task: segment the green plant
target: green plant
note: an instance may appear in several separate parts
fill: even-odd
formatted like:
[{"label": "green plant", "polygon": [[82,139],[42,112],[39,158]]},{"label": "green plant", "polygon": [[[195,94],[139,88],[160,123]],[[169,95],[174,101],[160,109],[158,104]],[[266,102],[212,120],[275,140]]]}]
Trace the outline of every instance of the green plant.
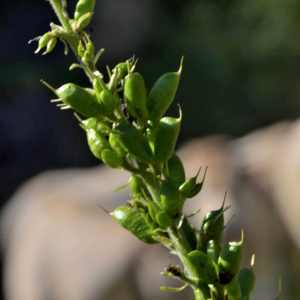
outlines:
[{"label": "green plant", "polygon": [[[89,119],[83,120],[75,113],[81,127],[86,131],[88,144],[93,154],[111,168],[129,171],[131,175],[129,182],[123,186],[130,184],[132,200],[128,201],[127,205],[119,207],[109,214],[122,226],[142,241],[149,244],[161,243],[181,259],[184,269],[179,266],[167,266],[161,274],[178,279],[185,283],[182,288],[161,287],[169,291],[179,291],[188,286],[194,289],[195,299],[235,300],[251,298],[255,280],[253,270],[254,256],[251,265],[251,269],[240,269],[243,241],[243,230],[241,242],[232,242],[222,247],[223,232],[226,227],[224,220],[224,212],[230,207],[224,207],[226,194],[221,209],[206,213],[199,231],[188,223],[188,218],[195,216],[200,210],[188,216],[181,212],[186,200],[198,194],[202,189],[207,169],[205,170],[202,181],[197,183],[201,167],[195,177],[186,180],[183,166],[180,159],[174,151],[182,120],[181,108],[179,118],[162,117],[174,99],[182,70],[183,58],[181,61],[179,71],[165,74],[158,80],[148,95],[142,75],[134,71],[137,61],[133,59],[120,63],[109,73],[110,79],[108,83],[103,82],[103,75],[96,69],[96,64],[104,49],[94,55],[94,46],[84,29],[88,25],[93,13],[95,1],[81,0],[77,4],[73,19],[69,18],[66,9],[67,5],[66,0],[49,0],[63,25],[50,24],[52,30],[41,37],[36,54],[42,47],[47,47],[45,54],[53,50],[58,38],[65,44],[67,54],[67,42],[79,59],[80,64],[73,64],[70,69],[77,67],[84,69],[94,88],[83,88],[69,82],[56,90],[42,80],[59,98],[51,102],[62,102],[61,109],[73,109]],[[124,102],[119,98],[123,91]],[[277,299],[281,299],[280,291]]]}]

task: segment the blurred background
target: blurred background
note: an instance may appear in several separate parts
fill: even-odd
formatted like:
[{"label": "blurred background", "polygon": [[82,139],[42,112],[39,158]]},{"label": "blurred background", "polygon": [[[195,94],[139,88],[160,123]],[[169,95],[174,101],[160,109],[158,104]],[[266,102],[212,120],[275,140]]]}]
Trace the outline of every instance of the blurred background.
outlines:
[{"label": "blurred background", "polygon": [[[300,2],[295,0],[210,0],[159,0],[97,0],[94,16],[88,28],[96,49],[106,48],[97,65],[107,80],[106,65],[112,67],[135,54],[139,59],[136,70],[144,76],[148,91],[162,73],[178,70],[181,56],[185,56],[182,76],[175,100],[167,114],[174,117],[178,115],[177,102],[182,106],[183,119],[178,146],[187,165],[187,175],[192,177],[200,162],[210,167],[206,200],[213,198],[208,204],[201,204],[202,211],[219,208],[225,189],[232,191],[229,201],[236,216],[228,228],[227,239],[238,240],[241,223],[249,217],[249,234],[261,238],[252,242],[248,241],[244,266],[249,266],[251,254],[262,248],[266,249],[257,260],[258,271],[256,299],[268,299],[277,297],[278,278],[282,277],[286,299],[300,299],[300,288],[297,284],[300,278],[299,254],[300,238],[297,231],[300,194],[298,185],[300,173],[299,117],[300,113]],[[125,182],[128,174],[118,175],[113,170],[111,182],[100,183],[111,173],[99,166],[99,161],[90,153],[84,132],[79,126],[71,111],[61,111],[49,102],[56,96],[39,82],[41,78],[56,88],[69,81],[87,87],[91,84],[80,69],[68,71],[69,66],[76,61],[72,52],[65,56],[62,43],[58,42],[54,50],[48,55],[34,54],[38,43],[27,41],[48,31],[50,22],[59,23],[48,1],[17,1],[1,1],[0,6],[2,13],[0,28],[2,40],[0,51],[0,126],[1,130],[0,147],[0,196],[2,212],[2,298],[5,290],[22,288],[17,283],[29,286],[20,278],[14,282],[7,283],[10,277],[13,281],[13,265],[18,269],[16,246],[20,250],[31,238],[31,232],[38,228],[34,224],[25,231],[24,223],[19,223],[18,232],[12,241],[10,236],[30,205],[32,198],[40,205],[54,201],[53,211],[62,210],[61,220],[72,219],[75,203],[82,207],[82,201],[89,204],[85,211],[87,218],[101,218],[101,212],[94,213],[93,205],[102,197],[104,202],[114,197],[115,201],[107,204],[107,208],[114,209],[119,202],[127,200],[128,190],[118,196],[109,194],[117,185]],[[111,277],[109,282],[118,282],[118,286],[131,287],[131,294],[121,299],[171,299],[169,295],[153,290],[143,293],[147,289],[138,279],[140,275],[128,265],[120,267],[121,261],[115,261],[122,274],[133,274],[135,285],[120,279],[128,276]],[[139,264],[147,271],[148,266],[143,264],[153,253],[138,242],[123,237],[124,232],[110,223],[117,233],[119,242],[136,244],[127,254],[128,262],[135,262],[136,249],[143,250],[144,257]],[[35,297],[21,299],[65,299],[49,292],[57,287],[52,273],[51,285],[44,284]],[[41,258],[37,247],[27,249],[29,256],[35,254],[42,260],[32,278],[48,278],[43,268],[53,260]],[[95,288],[93,295],[84,299],[116,299],[108,290],[104,296]],[[157,290],[160,286],[158,274],[169,261],[167,251],[156,270]],[[68,0],[68,12],[72,17],[77,1]],[[51,252],[52,243],[44,241],[45,253]],[[7,300],[19,299],[12,293],[6,292]],[[61,267],[57,274],[73,273]],[[82,299],[74,291],[70,299]],[[41,219],[42,211],[36,211],[36,217]],[[59,223],[54,212],[54,221],[51,226]],[[192,297],[179,294],[176,299]],[[157,252],[164,251],[158,246],[154,246]],[[84,184],[91,185],[88,193]]]}]

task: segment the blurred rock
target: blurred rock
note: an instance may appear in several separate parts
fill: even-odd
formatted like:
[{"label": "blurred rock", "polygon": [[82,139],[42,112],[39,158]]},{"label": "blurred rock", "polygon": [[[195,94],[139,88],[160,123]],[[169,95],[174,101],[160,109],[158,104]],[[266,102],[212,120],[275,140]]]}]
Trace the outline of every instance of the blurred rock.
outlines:
[{"label": "blurred rock", "polygon": [[[181,293],[171,294],[159,290],[160,286],[180,286],[180,283],[158,275],[166,264],[178,263],[177,258],[171,257],[166,249],[159,245],[145,245],[111,219],[99,206],[100,205],[109,211],[126,202],[130,193],[128,186],[113,194],[114,189],[128,181],[130,173],[107,169],[106,165],[91,169],[78,169],[46,172],[28,181],[17,191],[3,211],[1,219],[2,243],[5,253],[5,262],[4,271],[6,300],[17,300],[70,299],[74,300],[119,299],[194,299],[190,288]],[[243,262],[243,267],[249,267],[252,254],[256,254],[255,272],[257,280],[253,300],[277,298],[279,277],[283,278],[283,293],[285,299],[299,299],[300,289],[297,284],[300,272],[299,259],[300,236],[298,229],[300,225],[299,214],[300,185],[300,121],[280,123],[257,131],[235,141],[223,136],[215,136],[193,140],[184,145],[178,153],[185,165],[187,178],[194,176],[202,165],[201,179],[205,166],[209,167],[203,190],[198,196],[186,202],[185,211],[189,213],[201,207],[201,212],[190,221],[199,228],[204,215],[209,211],[220,207],[226,190],[227,194],[226,204],[232,207],[226,212],[227,220],[235,215],[225,231],[224,242],[240,239],[240,231],[243,226],[245,233],[245,244]]]}]

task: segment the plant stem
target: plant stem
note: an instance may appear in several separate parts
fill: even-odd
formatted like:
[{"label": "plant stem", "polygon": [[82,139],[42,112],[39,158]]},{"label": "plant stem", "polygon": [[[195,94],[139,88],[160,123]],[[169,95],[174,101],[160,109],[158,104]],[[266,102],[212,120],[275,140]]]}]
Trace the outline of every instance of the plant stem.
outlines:
[{"label": "plant stem", "polygon": [[[73,30],[69,22],[69,18],[65,17],[63,13],[62,3],[61,0],[51,0],[49,1],[53,8],[58,18],[64,29],[64,32],[62,33],[62,37],[66,40],[77,57],[77,58],[81,65],[85,67],[82,62],[78,52],[79,38],[79,37]],[[90,74],[86,71],[86,74],[92,82],[93,79]]]},{"label": "plant stem", "polygon": [[61,23],[63,25],[65,32],[69,32],[67,33],[73,32],[71,26],[69,22],[69,19],[64,16],[62,10],[63,10],[62,5],[62,4],[61,0],[50,0],[50,2]]}]

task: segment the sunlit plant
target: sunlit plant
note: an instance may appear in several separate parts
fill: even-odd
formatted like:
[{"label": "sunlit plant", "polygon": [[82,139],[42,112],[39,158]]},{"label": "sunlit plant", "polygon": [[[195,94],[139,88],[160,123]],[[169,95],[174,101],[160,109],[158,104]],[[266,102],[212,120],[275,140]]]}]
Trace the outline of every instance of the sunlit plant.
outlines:
[{"label": "sunlit plant", "polygon": [[[243,247],[244,233],[241,229],[241,241],[222,245],[223,232],[227,225],[224,220],[224,213],[230,207],[225,207],[226,193],[221,207],[206,214],[199,229],[190,225],[188,219],[196,215],[200,209],[188,216],[182,213],[184,202],[201,192],[204,183],[207,167],[203,173],[202,180],[198,180],[201,169],[191,179],[186,179],[183,164],[174,151],[182,120],[182,112],[179,106],[179,118],[163,117],[173,100],[181,77],[183,62],[182,57],[178,72],[171,72],[161,75],[148,94],[142,74],[134,71],[137,67],[137,60],[133,57],[116,65],[112,71],[108,68],[109,82],[105,82],[102,74],[97,70],[96,63],[105,49],[99,50],[95,55],[95,48],[89,36],[84,30],[89,23],[93,14],[95,0],[80,0],[77,4],[73,20],[68,17],[66,0],[49,0],[62,25],[50,24],[51,30],[40,37],[35,38],[38,42],[38,47],[35,53],[46,47],[44,54],[51,52],[59,39],[65,44],[65,54],[68,53],[68,43],[80,62],[72,65],[69,69],[82,68],[91,81],[92,87],[84,88],[72,83],[68,83],[56,89],[44,81],[41,81],[56,94],[58,99],[50,100],[63,110],[72,109],[76,111],[75,115],[87,135],[88,146],[93,154],[111,168],[128,171],[131,175],[129,181],[118,189],[130,184],[132,199],[109,214],[113,219],[143,242],[150,244],[160,243],[180,258],[182,265],[168,265],[161,274],[180,280],[185,284],[180,288],[161,287],[161,289],[174,292],[180,291],[189,286],[193,289],[196,300],[244,300],[251,299],[255,281],[253,269],[255,259],[253,254],[250,268],[240,269]],[[277,300],[281,299],[280,289]]]}]

